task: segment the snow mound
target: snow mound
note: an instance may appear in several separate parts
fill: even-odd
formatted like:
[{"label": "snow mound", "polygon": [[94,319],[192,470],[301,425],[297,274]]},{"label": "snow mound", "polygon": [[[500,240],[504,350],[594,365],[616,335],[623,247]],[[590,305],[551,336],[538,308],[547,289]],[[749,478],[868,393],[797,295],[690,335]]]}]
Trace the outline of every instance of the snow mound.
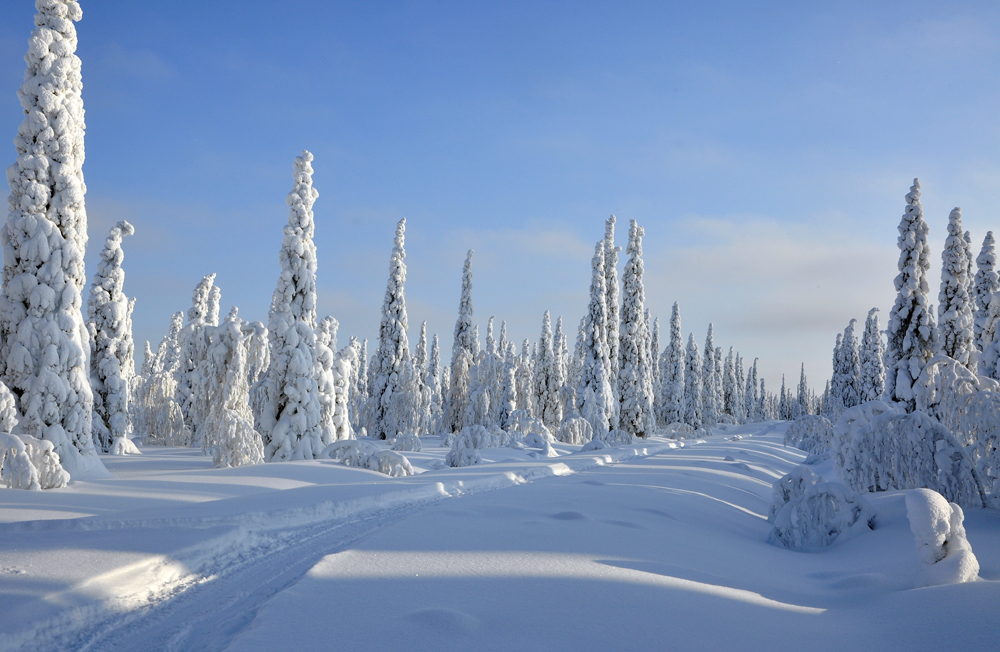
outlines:
[{"label": "snow mound", "polygon": [[529,433],[521,440],[524,446],[540,449],[541,453],[528,453],[534,457],[557,457],[558,453],[554,450],[548,440],[538,433]]},{"label": "snow mound", "polygon": [[418,436],[414,434],[399,435],[393,440],[391,448],[394,451],[405,451],[418,452],[422,451],[422,445]]},{"label": "snow mound", "polygon": [[59,488],[66,486],[70,479],[70,475],[62,466],[51,441],[37,439],[28,435],[16,435],[0,433],[0,479],[10,488],[31,490]]},{"label": "snow mound", "polygon": [[963,445],[938,421],[919,411],[910,413],[878,401],[874,401],[845,410],[834,428],[834,447],[838,475],[847,484],[860,492],[929,488],[939,492],[948,500],[962,505],[984,507],[985,497],[973,463]]},{"label": "snow mound", "polygon": [[598,438],[594,438],[589,442],[582,447],[580,452],[588,452],[593,451],[604,450],[611,447],[602,440]]},{"label": "snow mound", "polygon": [[610,447],[615,447],[634,444],[634,439],[631,434],[619,429],[615,429],[598,435],[594,438],[598,438]]},{"label": "snow mound", "polygon": [[376,445],[370,442],[358,440],[340,440],[329,445],[321,451],[319,458],[337,461],[347,466],[363,468],[383,473],[392,477],[413,476],[413,468],[406,457],[395,451],[381,449]]},{"label": "snow mound", "polygon": [[867,500],[842,483],[836,482],[822,482],[806,486],[800,496],[791,500],[778,511],[774,519],[774,526],[768,538],[770,543],[799,551],[820,551],[839,541],[844,541],[875,528],[875,512]]},{"label": "snow mound", "polygon": [[584,444],[592,440],[594,432],[590,423],[585,419],[579,416],[572,416],[567,418],[564,418],[556,434],[556,438],[560,441],[568,444],[577,445]]},{"label": "snow mound", "polygon": [[127,437],[119,437],[114,440],[109,452],[112,455],[137,455],[141,453],[131,440]]},{"label": "snow mound", "polygon": [[940,493],[922,488],[907,492],[905,500],[908,520],[915,539],[917,554],[922,564],[916,580],[917,587],[921,587],[970,582],[978,578],[979,564],[967,539],[963,524],[964,514],[960,505],[948,502]]},{"label": "snow mound", "polygon": [[812,454],[819,454],[829,449],[833,438],[833,424],[826,418],[819,415],[803,415],[788,427],[784,441],[784,446],[791,446]]},{"label": "snow mound", "polygon": [[773,484],[772,501],[769,512],[768,521],[773,523],[778,512],[788,503],[804,494],[807,487],[820,483],[822,479],[809,468],[799,465]]},{"label": "snow mound", "polygon": [[680,439],[684,439],[693,437],[696,429],[690,425],[682,422],[673,422],[666,426],[663,431],[665,436],[669,438]]}]

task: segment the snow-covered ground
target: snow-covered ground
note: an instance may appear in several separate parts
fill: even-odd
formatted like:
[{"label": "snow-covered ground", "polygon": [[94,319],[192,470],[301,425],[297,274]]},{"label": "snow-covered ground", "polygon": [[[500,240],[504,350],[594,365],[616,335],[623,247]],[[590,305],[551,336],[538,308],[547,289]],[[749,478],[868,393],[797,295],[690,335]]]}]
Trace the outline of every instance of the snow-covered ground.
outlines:
[{"label": "snow-covered ground", "polygon": [[900,491],[869,496],[878,518],[878,528],[820,553],[795,553],[767,543],[771,483],[804,459],[804,453],[780,445],[785,424],[755,424],[697,441],[679,442],[656,438],[639,445],[582,454],[578,446],[554,445],[559,457],[542,458],[532,449],[483,450],[484,464],[460,469],[439,468],[447,450],[425,437],[423,453],[405,453],[421,474],[398,479],[328,461],[292,462],[217,469],[197,450],[145,447],[141,456],[103,458],[115,478],[46,491],[0,490],[0,650],[580,650],[647,649],[846,650],[993,649],[1000,634],[1000,512],[967,509],[965,526],[983,578],[975,583],[914,589],[919,564]]}]

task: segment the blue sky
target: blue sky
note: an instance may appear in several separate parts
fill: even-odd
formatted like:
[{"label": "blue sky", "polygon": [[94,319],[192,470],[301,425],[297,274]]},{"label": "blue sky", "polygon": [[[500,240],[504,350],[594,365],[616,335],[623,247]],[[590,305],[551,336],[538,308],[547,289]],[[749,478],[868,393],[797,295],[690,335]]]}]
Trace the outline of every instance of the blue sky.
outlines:
[{"label": "blue sky", "polygon": [[[376,337],[394,224],[407,217],[408,304],[413,344],[422,319],[450,350],[465,249],[476,248],[474,306],[483,332],[489,315],[507,319],[513,339],[537,338],[544,309],[563,315],[572,337],[586,305],[591,253],[608,214],[617,214],[622,245],[630,217],[644,225],[647,304],[666,323],[672,301],[680,301],[684,330],[703,342],[708,322],[715,322],[716,344],[735,345],[747,358],[759,357],[770,388],[776,389],[782,372],[795,377],[803,360],[813,385],[827,379],[834,334],[876,305],[886,319],[894,294],[896,227],[912,177],[920,176],[935,249],[942,243],[949,209],[960,205],[977,246],[998,221],[1000,69],[996,3],[683,3],[586,3],[165,2],[85,0],[78,29],[85,87],[90,267],[110,225],[126,217],[137,229],[125,243],[128,294],[138,297],[134,319],[136,345],[163,337],[171,312],[188,308],[192,289],[202,275],[217,271],[224,312],[235,303],[245,318],[265,320],[275,280],[293,158],[304,148],[314,152],[320,311],[340,319],[342,336]],[[21,118],[16,95],[34,11],[31,0],[0,0],[0,110],[8,166],[15,156],[11,142]]]}]

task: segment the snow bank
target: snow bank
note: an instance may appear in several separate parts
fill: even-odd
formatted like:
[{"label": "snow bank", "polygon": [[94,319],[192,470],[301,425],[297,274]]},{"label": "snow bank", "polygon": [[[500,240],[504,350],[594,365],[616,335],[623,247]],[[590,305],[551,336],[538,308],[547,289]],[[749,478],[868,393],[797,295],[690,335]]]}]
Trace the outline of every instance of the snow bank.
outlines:
[{"label": "snow bank", "polygon": [[833,438],[833,424],[826,418],[819,415],[803,415],[787,428],[784,445],[791,446],[812,454],[820,454],[830,449]]},{"label": "snow bank", "polygon": [[842,483],[834,482],[822,482],[805,486],[801,495],[791,500],[778,511],[774,519],[774,526],[768,538],[768,542],[798,551],[820,551],[839,541],[847,540],[874,528],[875,512],[867,500]]},{"label": "snow bank", "polygon": [[948,502],[940,493],[924,488],[908,492],[905,499],[908,520],[915,539],[917,554],[922,563],[916,581],[918,587],[971,582],[978,578],[979,564],[967,539],[963,524],[964,514],[960,505]]}]

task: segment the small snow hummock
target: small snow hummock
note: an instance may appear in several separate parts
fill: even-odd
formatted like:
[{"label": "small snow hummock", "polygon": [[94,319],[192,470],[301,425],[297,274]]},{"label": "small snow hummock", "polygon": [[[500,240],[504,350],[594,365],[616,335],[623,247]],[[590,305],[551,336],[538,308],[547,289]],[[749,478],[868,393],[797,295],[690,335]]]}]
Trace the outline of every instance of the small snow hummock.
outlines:
[{"label": "small snow hummock", "polygon": [[129,437],[123,436],[115,438],[110,448],[109,453],[112,455],[137,455],[142,454]]},{"label": "small snow hummock", "polygon": [[820,551],[839,541],[843,541],[873,529],[875,522],[875,512],[867,500],[842,483],[836,482],[822,482],[801,486],[815,477],[810,470],[800,476],[801,483],[785,483],[787,476],[775,484],[775,496],[784,491],[783,482],[793,491],[801,489],[801,495],[793,498],[777,511],[774,517],[774,526],[767,541],[792,550],[803,551]]},{"label": "small snow hummock", "polygon": [[408,459],[400,453],[390,450],[382,450],[375,444],[369,441],[353,440],[340,440],[329,445],[321,451],[318,458],[335,460],[347,466],[369,469],[393,477],[400,477],[413,475],[414,471]]},{"label": "small snow hummock", "polygon": [[907,492],[905,500],[910,528],[914,535],[918,557],[922,563],[916,579],[916,586],[922,587],[975,581],[978,577],[979,564],[966,537],[966,533],[963,525],[964,515],[962,508],[958,504],[948,502],[941,494],[929,489],[915,489]]},{"label": "small snow hummock", "polygon": [[399,434],[392,442],[391,450],[398,451],[405,451],[420,452],[422,449],[422,445],[418,436],[414,434]]}]

